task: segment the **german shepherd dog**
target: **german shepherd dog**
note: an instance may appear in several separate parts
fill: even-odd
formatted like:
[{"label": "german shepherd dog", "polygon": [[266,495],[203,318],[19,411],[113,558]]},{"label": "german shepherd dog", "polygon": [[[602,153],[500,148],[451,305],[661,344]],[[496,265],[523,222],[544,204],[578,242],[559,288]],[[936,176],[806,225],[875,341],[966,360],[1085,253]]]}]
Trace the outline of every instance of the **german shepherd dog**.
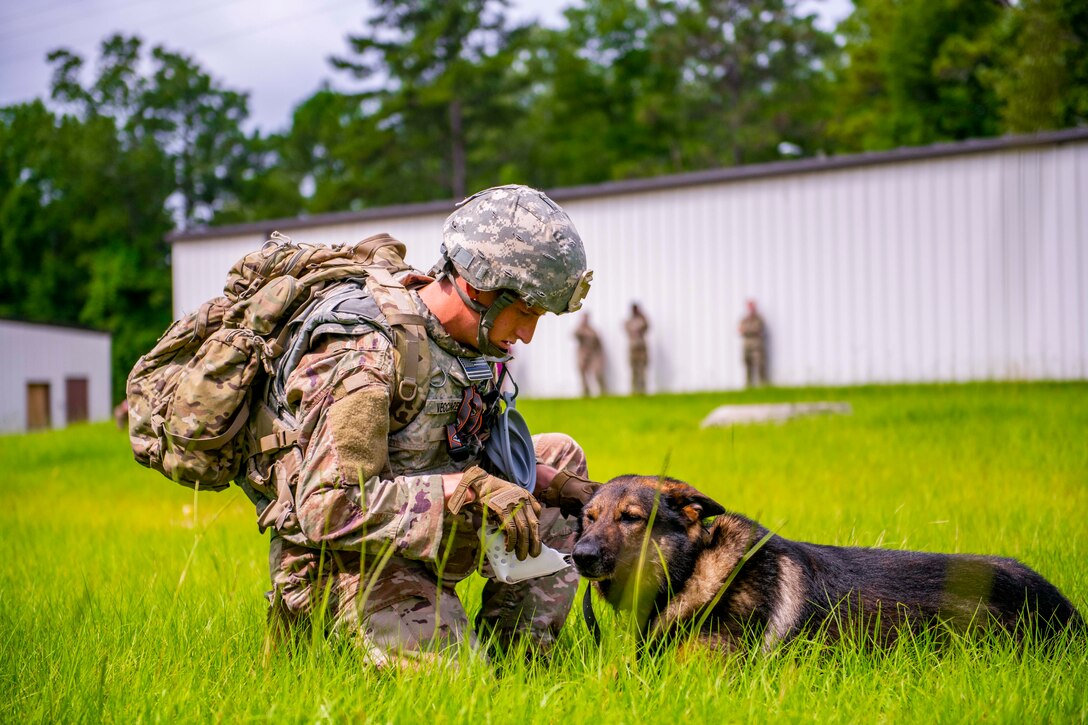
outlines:
[{"label": "german shepherd dog", "polygon": [[615,609],[633,613],[644,643],[695,630],[700,640],[727,650],[760,643],[765,650],[804,634],[833,641],[850,634],[860,634],[866,642],[882,646],[892,644],[901,632],[951,627],[954,631],[1003,629],[1018,639],[1048,640],[1068,626],[1084,630],[1084,623],[1069,600],[1037,572],[1011,558],[830,546],[792,541],[773,534],[755,521],[729,511],[688,484],[671,478],[625,475],[602,485],[584,507],[573,557],[577,569]]}]

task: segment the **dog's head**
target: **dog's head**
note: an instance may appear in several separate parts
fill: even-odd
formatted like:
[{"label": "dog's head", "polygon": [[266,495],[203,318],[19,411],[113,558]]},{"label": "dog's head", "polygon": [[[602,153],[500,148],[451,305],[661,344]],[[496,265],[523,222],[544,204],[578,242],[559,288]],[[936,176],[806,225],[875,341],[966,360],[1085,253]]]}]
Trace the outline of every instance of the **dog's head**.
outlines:
[{"label": "dog's head", "polygon": [[627,475],[618,477],[601,486],[583,508],[580,533],[573,551],[574,563],[582,576],[594,581],[627,580],[639,566],[640,560],[657,569],[662,564],[670,569],[667,576],[673,580],[688,573],[704,541],[703,519],[725,513],[723,507],[688,484],[673,478]]}]

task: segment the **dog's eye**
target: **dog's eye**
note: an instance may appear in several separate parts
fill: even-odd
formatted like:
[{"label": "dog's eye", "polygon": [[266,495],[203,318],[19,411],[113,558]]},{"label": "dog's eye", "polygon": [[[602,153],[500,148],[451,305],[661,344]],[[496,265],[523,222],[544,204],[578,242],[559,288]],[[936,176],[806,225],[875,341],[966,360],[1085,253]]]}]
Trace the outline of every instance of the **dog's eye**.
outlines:
[{"label": "dog's eye", "polygon": [[586,512],[583,517],[586,523],[590,523],[591,524],[595,521],[597,517],[596,513],[590,512]]},{"label": "dog's eye", "polygon": [[620,517],[620,521],[626,523],[632,523],[641,521],[642,517],[636,514],[627,511],[621,513]]}]

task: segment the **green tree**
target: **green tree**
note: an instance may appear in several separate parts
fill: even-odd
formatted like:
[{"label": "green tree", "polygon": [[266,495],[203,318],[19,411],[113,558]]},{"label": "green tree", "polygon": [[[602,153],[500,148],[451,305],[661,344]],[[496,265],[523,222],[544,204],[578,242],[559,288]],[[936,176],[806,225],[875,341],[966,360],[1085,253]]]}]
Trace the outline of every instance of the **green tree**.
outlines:
[{"label": "green tree", "polygon": [[538,29],[529,38],[514,69],[521,77],[520,112],[514,134],[515,144],[505,143],[509,156],[506,177],[518,174],[540,186],[573,185],[678,171],[686,167],[685,117],[680,74],[661,49],[652,13],[645,7],[623,0],[593,0],[565,11],[567,27],[557,30]]},{"label": "green tree", "polygon": [[[505,12],[510,0],[376,0],[377,13],[365,33],[349,36],[352,56],[332,58],[333,65],[371,86],[353,97],[363,118],[352,123],[370,136],[357,147],[339,147],[340,159],[366,172],[376,182],[362,185],[374,191],[376,198],[355,198],[366,207],[383,200],[383,189],[394,188],[400,201],[465,196],[470,180],[491,175],[468,168],[469,150],[490,129],[502,129],[509,121],[513,108],[507,73],[520,30],[508,27]],[[375,153],[375,138],[382,142]]]},{"label": "green tree", "polygon": [[101,115],[82,119],[72,115],[56,116],[39,101],[0,109],[0,250],[6,261],[0,276],[0,315],[32,320],[85,325],[113,333],[113,397],[121,398],[125,375],[137,357],[151,345],[170,319],[170,282],[164,237],[172,225],[164,204],[173,182],[165,156],[153,145],[123,146],[113,119]]},{"label": "green tree", "polygon": [[821,148],[822,98],[825,80],[824,57],[835,48],[829,35],[815,28],[812,17],[802,15],[794,3],[781,0],[750,2],[719,0],[686,0],[637,3],[627,0],[590,0],[566,11],[567,28],[535,34],[525,87],[534,88],[516,136],[528,153],[521,166],[531,178],[543,178],[546,185],[589,183],[781,158],[781,143],[789,142],[792,153],[813,153]]},{"label": "green tree", "polygon": [[829,123],[830,134],[837,150],[865,150],[995,135],[999,129],[999,100],[990,81],[996,62],[993,37],[1007,7],[1001,0],[856,0],[854,13],[839,27],[845,42],[837,89],[837,106],[843,114]]},{"label": "green tree", "polygon": [[[39,102],[0,109],[0,216],[2,252],[15,262],[0,275],[0,313],[35,320],[89,325],[113,333],[114,395],[122,396],[124,378],[136,358],[151,346],[171,318],[169,249],[165,241],[176,215],[183,225],[211,219],[220,211],[238,214],[244,204],[257,208],[252,198],[278,187],[275,175],[260,173],[272,168],[269,148],[245,136],[240,126],[246,115],[245,95],[223,89],[187,57],[156,47],[151,54],[151,74],[141,73],[141,41],[114,35],[103,42],[94,77],[84,84],[84,62],[80,56],[63,49],[49,54],[54,70],[52,93],[57,112]],[[281,197],[289,203],[292,195],[280,185]]]},{"label": "green tree", "polygon": [[[115,35],[103,42],[97,76],[87,85],[82,84],[83,59],[64,48],[49,54],[54,67],[53,98],[80,118],[112,117],[128,146],[152,142],[165,153],[173,168],[175,188],[171,200],[181,227],[213,221],[218,211],[230,206],[236,216],[244,187],[254,179],[254,170],[267,170],[272,166],[263,160],[269,149],[258,137],[248,137],[241,127],[248,116],[248,95],[227,88],[203,70],[192,57],[157,46],[149,54],[150,74],[141,75],[142,43],[138,38]],[[297,199],[289,213],[299,206]]]},{"label": "green tree", "polygon": [[307,210],[301,189],[306,177],[288,163],[285,154],[286,134],[274,134],[266,137],[256,133],[245,141],[245,162],[238,162],[237,178],[233,181],[231,195],[221,195],[216,201],[216,209],[212,222],[216,224],[227,224],[295,216]]},{"label": "green tree", "polygon": [[249,140],[241,127],[248,115],[248,99],[246,94],[226,89],[200,68],[191,57],[156,46],[152,51],[153,73],[139,99],[137,115],[128,121],[129,130],[137,135],[149,134],[173,161],[181,226],[211,221],[220,207],[234,200],[243,182],[243,175],[252,162]]},{"label": "green tree", "polygon": [[672,64],[682,69],[688,118],[693,120],[688,132],[704,142],[698,166],[728,165],[779,158],[783,141],[798,148],[794,153],[813,153],[821,147],[820,99],[824,90],[826,57],[834,48],[831,36],[815,27],[815,15],[801,13],[798,0],[663,0],[651,3],[673,54]]},{"label": "green tree", "polygon": [[1001,104],[1000,115],[1003,131],[1015,133],[1030,132],[1081,125],[1088,122],[1088,0],[1023,0],[1006,12],[1006,20],[996,31],[995,35],[1001,66],[989,78]]},{"label": "green tree", "polygon": [[398,141],[398,129],[382,124],[380,118],[364,113],[364,100],[353,94],[344,94],[325,88],[294,109],[291,127],[278,144],[282,166],[305,192],[305,209],[313,213],[354,210],[366,207],[430,198],[435,191],[433,187],[420,188],[420,179],[414,176],[420,160],[413,158],[415,150]]}]

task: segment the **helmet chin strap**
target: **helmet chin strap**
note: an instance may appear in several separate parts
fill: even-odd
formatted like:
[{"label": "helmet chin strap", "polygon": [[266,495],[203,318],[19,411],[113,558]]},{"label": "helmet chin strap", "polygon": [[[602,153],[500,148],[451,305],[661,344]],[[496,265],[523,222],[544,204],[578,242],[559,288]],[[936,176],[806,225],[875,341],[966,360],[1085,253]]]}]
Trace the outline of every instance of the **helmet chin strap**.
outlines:
[{"label": "helmet chin strap", "polygon": [[490,333],[496,319],[503,310],[518,299],[517,295],[509,290],[503,290],[490,306],[485,306],[478,301],[471,298],[461,286],[457,284],[455,276],[444,270],[442,274],[448,278],[465,305],[480,315],[480,319],[477,332],[477,349],[485,356],[502,359],[510,358],[510,354],[490,341]]}]

